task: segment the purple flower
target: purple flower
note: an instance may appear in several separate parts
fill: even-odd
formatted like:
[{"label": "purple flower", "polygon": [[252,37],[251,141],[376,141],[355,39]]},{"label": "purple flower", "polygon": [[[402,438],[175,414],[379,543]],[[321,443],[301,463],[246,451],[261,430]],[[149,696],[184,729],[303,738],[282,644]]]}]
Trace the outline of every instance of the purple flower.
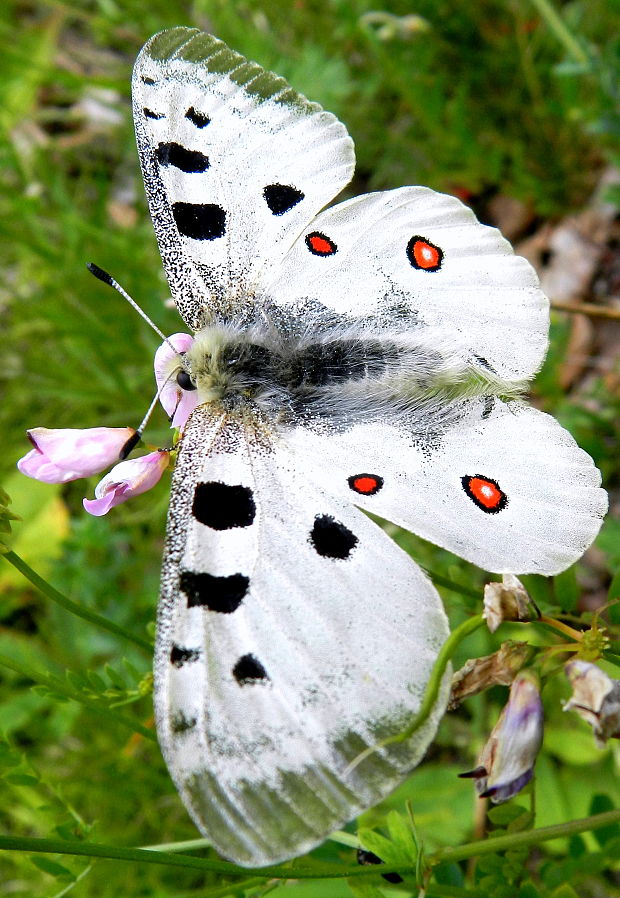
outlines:
[{"label": "purple flower", "polygon": [[[189,416],[198,403],[197,390],[185,390],[178,384],[176,375],[182,367],[179,355],[186,352],[192,346],[193,338],[190,334],[178,333],[172,335],[168,338],[169,342],[163,342],[156,352],[154,360],[154,368],[157,385],[161,390],[160,397],[161,404],[171,419],[171,426],[183,430]],[[177,350],[175,354],[169,343]]]},{"label": "purple flower", "polygon": [[595,664],[580,660],[574,660],[565,665],[565,672],[573,689],[573,695],[564,705],[564,710],[573,710],[591,725],[597,746],[602,749],[609,738],[620,738],[620,681],[610,677]]},{"label": "purple flower", "polygon": [[84,429],[50,429],[38,427],[26,432],[34,447],[30,452],[17,462],[17,467],[25,475],[47,483],[63,483],[96,474],[118,461],[121,451],[127,442],[136,432],[132,427],[114,428],[103,427]]},{"label": "purple flower", "polygon": [[535,675],[530,670],[519,673],[512,684],[508,702],[482,751],[477,768],[461,776],[474,777],[477,792],[482,797],[489,797],[493,803],[501,803],[513,797],[531,780],[535,761],[542,742],[543,728],[543,710]]},{"label": "purple flower", "polygon": [[99,483],[95,490],[95,500],[84,499],[83,504],[86,511],[95,516],[101,516],[107,513],[111,508],[124,502],[136,495],[143,493],[152,487],[157,483],[168,466],[170,453],[164,450],[158,450],[147,455],[124,461],[115,466]]}]

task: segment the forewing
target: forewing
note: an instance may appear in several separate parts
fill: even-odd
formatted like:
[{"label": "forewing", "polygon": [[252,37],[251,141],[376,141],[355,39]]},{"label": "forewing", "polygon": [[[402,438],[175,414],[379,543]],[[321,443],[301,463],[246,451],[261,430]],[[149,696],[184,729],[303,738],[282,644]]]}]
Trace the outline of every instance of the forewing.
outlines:
[{"label": "forewing", "polygon": [[207,321],[208,312],[235,313],[241,301],[248,302],[266,277],[265,270],[274,268],[310,219],[350,181],[354,167],[354,148],[345,128],[334,116],[296,92],[283,79],[250,62],[213,36],[182,26],[156,35],[143,47],[135,65],[132,89],[137,142],[151,214],[173,297],[185,322],[196,329]]},{"label": "forewing", "polygon": [[510,245],[496,229],[479,224],[472,211],[457,199],[423,187],[405,187],[396,190],[359,196],[324,211],[308,225],[275,273],[268,291],[276,302],[293,307],[301,301],[319,303],[342,315],[362,319],[381,319],[404,333],[430,327],[439,339],[462,347],[463,356],[477,355],[482,364],[506,380],[530,379],[540,366],[547,347],[548,301],[542,292],[535,271],[526,260],[514,254]]},{"label": "forewing", "polygon": [[486,399],[471,401],[464,406],[460,417],[442,429],[420,434],[420,418],[410,417],[356,425],[326,439],[324,434],[301,426],[286,436],[288,450],[300,465],[320,470],[326,489],[466,559],[484,569],[497,572],[556,574],[577,560],[595,538],[607,508],[606,492],[600,488],[601,477],[588,454],[579,448],[570,434],[548,415],[517,402],[505,403]]},{"label": "forewing", "polygon": [[401,730],[419,708],[436,654],[448,634],[445,616],[434,588],[407,555],[351,503],[332,496],[313,469],[295,467],[277,444],[244,435],[242,425],[223,419],[217,422],[203,406],[194,413],[184,436],[174,476],[157,639],[155,698],[159,738],[170,772],[195,822],[222,854],[246,866],[264,865],[308,851],[335,829],[387,794],[422,757],[445,705],[447,684],[429,720],[406,744],[375,751],[346,776],[346,768],[364,749]]}]

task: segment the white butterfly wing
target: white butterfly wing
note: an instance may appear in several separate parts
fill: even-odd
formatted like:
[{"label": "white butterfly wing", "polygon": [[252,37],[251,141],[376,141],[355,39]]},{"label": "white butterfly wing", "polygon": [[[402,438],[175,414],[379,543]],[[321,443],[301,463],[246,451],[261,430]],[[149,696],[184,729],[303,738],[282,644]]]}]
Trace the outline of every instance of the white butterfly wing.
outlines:
[{"label": "white butterfly wing", "polygon": [[318,302],[342,315],[363,319],[375,315],[405,332],[430,327],[437,336],[448,335],[452,345],[460,345],[462,356],[473,353],[502,378],[508,380],[530,379],[541,365],[547,347],[548,303],[530,263],[515,254],[498,230],[479,223],[472,212],[457,199],[422,187],[406,187],[395,190],[365,195],[344,202],[322,212],[309,225],[286,256],[266,290],[278,304],[298,306],[302,300]]},{"label": "white butterfly wing", "polygon": [[173,297],[185,322],[196,329],[206,322],[208,313],[231,314],[252,297],[311,218],[349,182],[355,165],[353,144],[344,126],[332,115],[293,90],[284,80],[249,61],[212,36],[182,26],[156,35],[143,47],[135,65],[132,90],[137,141],[151,214]]},{"label": "white butterfly wing", "polygon": [[204,406],[195,411],[184,435],[175,472],[163,574],[156,656],[155,702],[159,737],[170,772],[197,825],[224,855],[244,865],[264,865],[304,852],[393,789],[424,754],[445,705],[447,685],[427,724],[405,744],[373,753],[345,778],[345,768],[365,748],[402,729],[419,707],[437,653],[449,632],[437,592],[409,557],[347,499],[332,496],[315,467],[295,466],[276,438],[246,437],[243,423],[216,417]]},{"label": "white butterfly wing", "polygon": [[596,537],[607,508],[607,495],[600,487],[601,476],[588,454],[579,448],[570,434],[548,415],[517,402],[482,399],[466,402],[460,418],[431,433],[420,434],[420,417],[414,416],[359,424],[329,435],[302,426],[290,431],[285,438],[289,450],[299,466],[315,467],[333,493],[409,530],[487,570],[497,572],[556,574],[575,562]]}]

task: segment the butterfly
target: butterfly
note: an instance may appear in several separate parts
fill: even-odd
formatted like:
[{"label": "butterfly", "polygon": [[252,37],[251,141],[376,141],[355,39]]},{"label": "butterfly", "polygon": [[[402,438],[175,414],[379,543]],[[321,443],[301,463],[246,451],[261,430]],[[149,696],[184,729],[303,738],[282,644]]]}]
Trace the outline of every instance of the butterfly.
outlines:
[{"label": "butterfly", "polygon": [[390,792],[423,757],[446,706],[448,679],[426,724],[407,743],[379,748],[353,767],[362,752],[403,729],[418,709],[448,626],[439,596],[427,577],[366,513],[386,519],[492,572],[554,574],[572,564],[593,541],[606,506],[597,468],[556,420],[521,402],[522,391],[541,365],[547,346],[548,302],[530,265],[458,200],[423,187],[407,187],[355,197],[326,208],[354,175],[354,146],[338,119],[214,37],[182,26],[151,37],[136,61],[132,89],[137,142],[151,215],[174,302],[195,338],[174,364],[179,393],[196,392],[196,406],[182,432],[172,484],[158,618],[154,689],[158,738],[171,775],[196,825],[223,855],[247,867],[264,865],[301,854]]}]

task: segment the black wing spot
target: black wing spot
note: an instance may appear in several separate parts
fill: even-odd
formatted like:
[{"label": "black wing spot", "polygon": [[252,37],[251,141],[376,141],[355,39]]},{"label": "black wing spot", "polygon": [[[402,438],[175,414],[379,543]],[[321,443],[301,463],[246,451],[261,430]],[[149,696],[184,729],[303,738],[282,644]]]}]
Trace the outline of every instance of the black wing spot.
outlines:
[{"label": "black wing spot", "polygon": [[195,489],[192,510],[192,514],[197,521],[216,530],[226,530],[237,527],[246,527],[251,525],[255,517],[256,509],[252,490],[242,485],[230,485],[220,482],[211,481],[197,484]]},{"label": "black wing spot", "polygon": [[292,186],[278,184],[267,185],[263,190],[263,195],[268,207],[273,214],[277,216],[281,215],[288,211],[304,199],[305,195],[303,192]]},{"label": "black wing spot", "polygon": [[156,157],[160,165],[165,166],[171,165],[180,170],[187,173],[200,173],[206,171],[209,166],[209,160],[207,156],[198,151],[188,149],[180,144],[173,142],[167,143],[160,143],[156,150]]},{"label": "black wing spot", "polygon": [[484,405],[483,410],[481,416],[484,419],[488,418],[492,413],[494,409],[495,405],[495,397],[492,395],[488,395],[484,397]]},{"label": "black wing spot", "polygon": [[143,107],[143,113],[145,117],[151,119],[156,120],[160,120],[166,117],[164,114],[160,114],[153,111],[147,107]]},{"label": "black wing spot", "polygon": [[223,236],[226,228],[226,211],[221,207],[214,204],[197,204],[185,202],[177,202],[172,205],[172,211],[179,233],[183,236],[198,240],[212,240]]},{"label": "black wing spot", "polygon": [[181,668],[186,663],[196,662],[200,657],[200,650],[187,648],[173,644],[170,654],[170,663],[177,668]]},{"label": "black wing spot", "polygon": [[239,573],[227,576],[213,576],[207,573],[196,573],[189,571],[183,571],[181,575],[180,588],[187,598],[187,607],[205,607],[212,611],[227,614],[234,612],[239,606],[247,593],[249,585],[249,578]]},{"label": "black wing spot", "polygon": [[486,358],[479,356],[474,354],[474,358],[477,364],[484,369],[489,371],[494,374],[497,374],[497,372],[494,368],[488,361]]},{"label": "black wing spot", "polygon": [[347,559],[358,542],[358,538],[343,524],[337,521],[331,515],[317,515],[310,536],[310,540],[319,556],[336,559]]},{"label": "black wing spot", "polygon": [[246,654],[239,659],[233,668],[232,672],[237,682],[241,686],[259,682],[265,680],[270,680],[264,667],[258,659],[253,654]]},{"label": "black wing spot", "polygon": [[150,77],[142,75],[141,77],[141,81],[146,85],[154,85],[158,82],[156,80]]},{"label": "black wing spot", "polygon": [[212,121],[208,115],[198,112],[194,107],[190,107],[185,114],[185,117],[193,123],[198,128],[204,128]]},{"label": "black wing spot", "polygon": [[182,711],[178,711],[173,717],[171,721],[171,730],[176,735],[181,735],[189,731],[195,727],[197,722],[195,717],[188,718]]}]

